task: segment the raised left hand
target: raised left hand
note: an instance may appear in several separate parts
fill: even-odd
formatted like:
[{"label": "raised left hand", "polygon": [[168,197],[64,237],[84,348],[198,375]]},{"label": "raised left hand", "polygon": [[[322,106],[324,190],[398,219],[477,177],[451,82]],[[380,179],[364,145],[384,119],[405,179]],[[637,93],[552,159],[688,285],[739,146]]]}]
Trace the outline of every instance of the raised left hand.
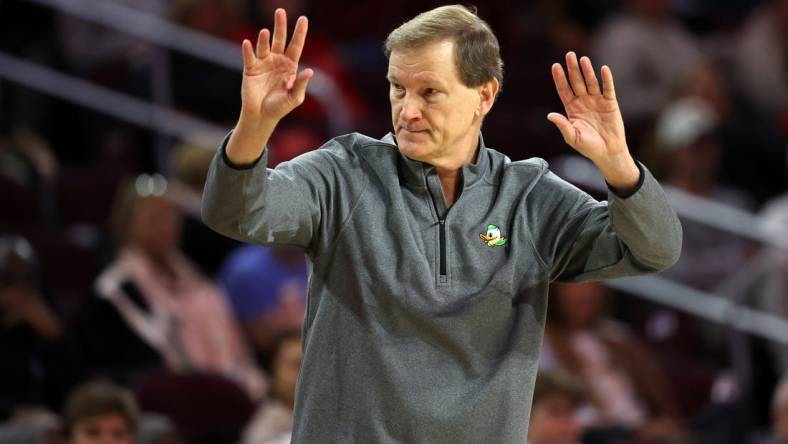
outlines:
[{"label": "raised left hand", "polygon": [[616,97],[611,69],[607,66],[601,67],[602,88],[599,84],[590,59],[584,56],[578,61],[575,52],[568,52],[566,56],[568,79],[562,66],[558,63],[552,64],[552,75],[560,98],[564,106],[566,115],[553,112],[548,114],[548,119],[557,126],[567,144],[597,165],[612,186],[623,189],[634,185],[639,177],[639,172],[629,152],[626,141],[623,121]]}]

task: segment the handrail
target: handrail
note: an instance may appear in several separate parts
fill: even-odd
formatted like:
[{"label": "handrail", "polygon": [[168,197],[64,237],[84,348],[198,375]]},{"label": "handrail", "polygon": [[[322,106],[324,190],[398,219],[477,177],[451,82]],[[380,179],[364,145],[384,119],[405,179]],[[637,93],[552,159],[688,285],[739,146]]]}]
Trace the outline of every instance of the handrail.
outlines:
[{"label": "handrail", "polygon": [[[163,47],[182,52],[227,68],[240,72],[243,68],[240,45],[172,22],[164,18],[111,1],[59,0],[28,0],[28,1],[49,7],[79,18],[111,28],[157,44]],[[317,67],[311,67],[315,73],[306,92],[322,105],[325,112],[329,127],[332,133],[341,134],[351,130],[352,122],[351,107],[332,78]]]},{"label": "handrail", "polygon": [[717,295],[692,288],[659,276],[641,276],[639,277],[615,279],[605,281],[606,285],[616,289],[632,293],[656,303],[674,308],[704,319],[712,321],[734,329],[767,339],[788,346],[788,321],[780,317],[732,302]]},{"label": "handrail", "polygon": [[201,145],[217,146],[227,131],[213,124],[172,109],[158,105],[70,76],[58,72],[49,68],[0,52],[0,76],[25,86],[141,126]]}]

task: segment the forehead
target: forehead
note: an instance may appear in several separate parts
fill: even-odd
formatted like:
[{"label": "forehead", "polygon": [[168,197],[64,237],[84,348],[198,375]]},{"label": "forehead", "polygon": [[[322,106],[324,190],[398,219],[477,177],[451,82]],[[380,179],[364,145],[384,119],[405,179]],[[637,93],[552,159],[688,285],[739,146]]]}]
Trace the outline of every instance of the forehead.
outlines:
[{"label": "forehead", "polygon": [[449,82],[461,82],[456,68],[454,52],[454,42],[450,40],[435,41],[413,48],[392,49],[389,59],[388,76],[390,80],[395,80],[399,83],[436,81]]},{"label": "forehead", "polygon": [[109,412],[110,413],[105,413],[88,417],[76,424],[77,426],[92,427],[121,428],[128,430],[130,426],[125,417],[119,413]]}]

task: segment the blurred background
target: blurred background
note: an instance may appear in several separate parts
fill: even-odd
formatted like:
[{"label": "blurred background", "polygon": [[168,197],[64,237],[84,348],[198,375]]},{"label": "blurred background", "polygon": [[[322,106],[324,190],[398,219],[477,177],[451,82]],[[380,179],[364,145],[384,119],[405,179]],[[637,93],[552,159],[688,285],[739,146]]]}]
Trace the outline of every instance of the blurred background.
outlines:
[{"label": "blurred background", "polygon": [[[281,123],[271,143],[273,165],[315,148],[331,137],[355,130],[379,138],[389,131],[390,122],[383,39],[398,24],[441,3],[430,1],[186,0],[0,0],[0,411],[0,443],[260,443],[289,442],[294,388],[301,359],[300,330],[305,305],[306,267],[300,252],[241,245],[211,232],[199,220],[200,197],[209,161],[240,112],[240,41],[271,25],[275,7],[285,7],[292,23],[298,14],[310,16],[310,30],[301,63],[316,70],[305,103]],[[613,69],[631,151],[659,177],[684,225],[684,250],[678,265],[658,276],[554,287],[531,419],[530,444],[659,443],[788,444],[788,281],[788,0],[491,0],[475,5],[499,37],[506,71],[504,89],[483,129],[486,143],[516,160],[539,155],[549,161],[554,172],[603,199],[607,188],[593,167],[567,147],[545,115],[561,110],[549,67],[571,49]]]}]

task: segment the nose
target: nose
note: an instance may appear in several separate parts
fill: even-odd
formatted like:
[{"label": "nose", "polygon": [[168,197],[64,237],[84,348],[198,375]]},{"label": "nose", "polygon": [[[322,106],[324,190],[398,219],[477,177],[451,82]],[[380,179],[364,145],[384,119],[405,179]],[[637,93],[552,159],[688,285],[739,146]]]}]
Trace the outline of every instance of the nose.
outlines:
[{"label": "nose", "polygon": [[408,122],[421,119],[421,112],[421,104],[418,98],[413,96],[407,93],[402,102],[402,107],[400,111],[400,119],[405,122]]}]

